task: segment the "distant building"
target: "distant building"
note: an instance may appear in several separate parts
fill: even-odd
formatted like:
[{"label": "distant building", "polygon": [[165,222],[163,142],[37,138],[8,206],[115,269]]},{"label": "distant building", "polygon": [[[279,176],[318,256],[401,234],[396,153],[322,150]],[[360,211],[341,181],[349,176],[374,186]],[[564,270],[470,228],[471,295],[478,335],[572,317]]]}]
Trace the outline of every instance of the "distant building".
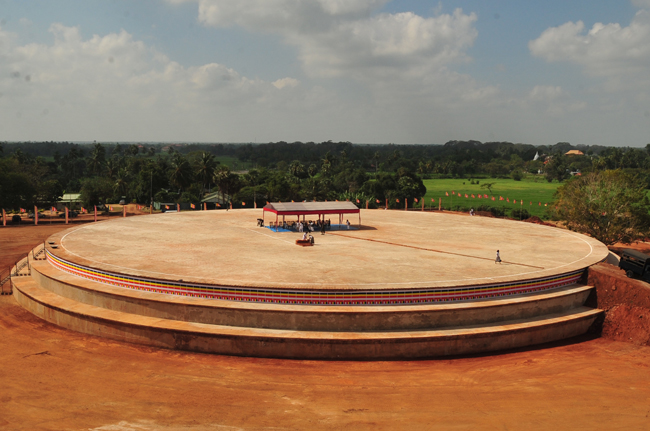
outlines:
[{"label": "distant building", "polygon": [[565,154],[565,155],[570,156],[580,156],[584,155],[584,153],[578,150],[571,150],[566,153]]},{"label": "distant building", "polygon": [[57,211],[63,210],[66,206],[70,209],[80,209],[82,200],[81,202],[80,194],[66,193],[57,201],[56,205]]},{"label": "distant building", "polygon": [[201,201],[201,203],[211,203],[216,205],[217,203],[221,205],[227,205],[230,201],[231,197],[230,196],[219,191],[205,195],[205,196]]},{"label": "distant building", "polygon": [[533,159],[533,161],[535,161],[539,159],[540,157],[539,153],[537,151]]}]

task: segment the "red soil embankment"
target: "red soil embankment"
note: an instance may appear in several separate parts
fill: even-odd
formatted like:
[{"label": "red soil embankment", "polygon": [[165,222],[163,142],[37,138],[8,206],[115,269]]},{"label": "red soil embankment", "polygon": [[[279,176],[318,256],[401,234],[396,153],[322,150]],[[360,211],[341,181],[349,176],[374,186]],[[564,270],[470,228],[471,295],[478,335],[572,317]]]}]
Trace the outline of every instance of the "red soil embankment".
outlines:
[{"label": "red soil embankment", "polygon": [[605,310],[605,318],[598,323],[603,326],[596,329],[601,331],[602,337],[618,341],[630,342],[637,345],[650,346],[650,284],[639,280],[628,278],[622,270],[615,266],[605,263],[601,263],[589,268],[588,272],[587,283],[597,288],[588,300],[587,305]]}]

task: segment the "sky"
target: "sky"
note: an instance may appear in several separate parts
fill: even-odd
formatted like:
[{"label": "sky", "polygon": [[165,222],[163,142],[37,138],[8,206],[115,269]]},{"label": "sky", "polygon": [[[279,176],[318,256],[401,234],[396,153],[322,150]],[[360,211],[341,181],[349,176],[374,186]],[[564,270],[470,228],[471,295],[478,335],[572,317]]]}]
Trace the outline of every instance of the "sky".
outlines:
[{"label": "sky", "polygon": [[455,1],[395,0],[0,0],[0,141],[278,142],[345,141],[360,143],[441,144],[451,140],[506,141],[544,146],[567,141],[575,145],[644,146],[650,142],[650,0],[479,0]]}]

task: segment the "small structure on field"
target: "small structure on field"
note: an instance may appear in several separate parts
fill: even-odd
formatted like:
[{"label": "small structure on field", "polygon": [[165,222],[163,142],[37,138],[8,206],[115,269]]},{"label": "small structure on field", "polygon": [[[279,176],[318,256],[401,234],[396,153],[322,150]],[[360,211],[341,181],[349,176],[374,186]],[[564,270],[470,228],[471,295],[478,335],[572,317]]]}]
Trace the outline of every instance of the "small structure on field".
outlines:
[{"label": "small structure on field", "polygon": [[319,220],[325,220],[325,215],[339,214],[339,224],[343,224],[343,214],[358,214],[359,226],[361,223],[360,214],[360,210],[354,203],[347,201],[326,201],[324,202],[273,202],[266,205],[263,209],[263,219],[266,212],[270,212],[276,214],[276,226],[279,221],[279,217],[282,216],[282,222],[284,222],[286,216],[297,216],[299,221],[301,216],[304,222],[306,215],[317,215]]}]

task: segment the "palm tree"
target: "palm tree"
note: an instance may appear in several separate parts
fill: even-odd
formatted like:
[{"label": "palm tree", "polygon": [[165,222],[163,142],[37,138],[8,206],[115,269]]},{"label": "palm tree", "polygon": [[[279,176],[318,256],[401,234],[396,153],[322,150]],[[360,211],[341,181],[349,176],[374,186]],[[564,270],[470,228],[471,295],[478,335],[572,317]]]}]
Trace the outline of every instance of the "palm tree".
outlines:
[{"label": "palm tree", "polygon": [[259,180],[259,172],[255,169],[251,169],[245,176],[246,181],[251,185],[253,186],[253,195],[254,205],[256,208],[256,190]]},{"label": "palm tree", "polygon": [[105,162],[105,149],[100,143],[95,143],[92,152],[88,161],[88,167],[91,172],[95,175],[99,175]]},{"label": "palm tree", "polygon": [[106,174],[108,178],[112,180],[115,179],[116,175],[118,171],[118,164],[116,159],[115,158],[111,158],[106,161]]},{"label": "palm tree", "polygon": [[196,173],[197,178],[201,181],[202,185],[202,192],[205,193],[206,188],[209,189],[213,179],[216,167],[219,163],[219,161],[216,161],[214,157],[211,153],[207,152],[203,152],[198,162],[198,167]]},{"label": "palm tree", "polygon": [[290,172],[294,177],[299,178],[304,174],[305,170],[304,165],[297,160],[295,160],[290,164],[289,169]]},{"label": "palm tree", "polygon": [[373,156],[373,158],[375,161],[375,177],[377,174],[378,164],[378,160],[380,156],[380,153],[377,151],[376,151]]},{"label": "palm tree", "polygon": [[327,164],[332,165],[335,163],[336,159],[336,157],[334,156],[328,151],[324,156],[322,160],[322,163],[323,165]]},{"label": "palm tree", "polygon": [[134,157],[138,155],[139,153],[139,148],[137,144],[132,144],[127,147],[126,154]]},{"label": "palm tree", "polygon": [[126,195],[126,191],[128,186],[127,177],[127,173],[126,169],[120,169],[117,173],[116,178],[114,184],[114,190],[119,193],[120,197]]},{"label": "palm tree", "polygon": [[192,170],[190,165],[186,158],[179,153],[174,153],[172,157],[171,166],[170,180],[171,184],[175,186],[179,191],[179,193],[186,187],[191,184],[192,180]]},{"label": "palm tree", "polygon": [[239,176],[236,174],[231,172],[229,167],[225,165],[221,165],[216,171],[214,175],[214,181],[217,186],[226,199],[230,199],[230,194],[236,193],[240,184]]}]

